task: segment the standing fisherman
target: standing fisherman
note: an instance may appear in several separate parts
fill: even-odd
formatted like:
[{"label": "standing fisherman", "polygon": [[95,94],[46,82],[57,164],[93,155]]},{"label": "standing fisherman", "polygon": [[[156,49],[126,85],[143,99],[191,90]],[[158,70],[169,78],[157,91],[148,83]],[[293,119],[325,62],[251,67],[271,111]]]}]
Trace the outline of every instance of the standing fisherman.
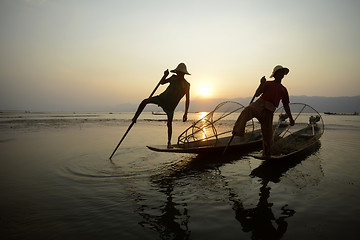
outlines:
[{"label": "standing fisherman", "polygon": [[273,70],[272,74],[270,78],[274,77],[276,79],[273,81],[266,81],[265,77],[261,77],[261,83],[255,94],[256,97],[262,96],[259,99],[248,106],[242,111],[235,124],[233,130],[233,135],[244,137],[246,122],[250,120],[254,117],[258,119],[260,123],[263,137],[263,157],[269,158],[271,154],[271,148],[273,133],[273,113],[278,106],[281,99],[286,113],[290,120],[290,124],[292,127],[295,123],[292,116],[289,106],[289,97],[287,89],[281,84],[282,79],[289,73],[289,69],[285,68],[278,64]]},{"label": "standing fisherman", "polygon": [[171,83],[164,92],[157,96],[151,97],[143,100],[139,106],[132,121],[135,122],[147,104],[151,103],[156,104],[162,108],[167,115],[168,139],[167,148],[171,148],[172,125],[173,117],[175,109],[182,98],[186,94],[185,111],[183,117],[183,122],[187,121],[187,115],[189,107],[190,101],[190,84],[185,80],[184,76],[185,74],[190,75],[187,70],[185,63],[180,63],[177,68],[170,71],[175,74],[168,78],[169,72],[168,70],[164,71],[164,74],[160,82],[162,84]]}]

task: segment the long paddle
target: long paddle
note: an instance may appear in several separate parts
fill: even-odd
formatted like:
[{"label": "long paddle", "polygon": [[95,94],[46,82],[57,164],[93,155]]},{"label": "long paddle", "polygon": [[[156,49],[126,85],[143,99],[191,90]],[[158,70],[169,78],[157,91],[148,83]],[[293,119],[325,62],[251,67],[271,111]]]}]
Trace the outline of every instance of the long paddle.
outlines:
[{"label": "long paddle", "polygon": [[[230,139],[222,154],[223,155],[224,155],[231,143],[235,135],[233,134]],[[249,104],[250,105],[254,100],[257,94],[257,91],[256,91],[251,100]],[[266,80],[264,76],[261,80],[261,81],[260,85],[264,83]]]},{"label": "long paddle", "polygon": [[[138,118],[134,119],[123,136],[118,144],[109,158],[111,161],[111,159],[117,150],[120,145],[123,141],[130,130],[135,123],[137,119]],[[158,88],[163,78],[162,78],[156,86],[150,95],[149,98],[151,98]],[[168,72],[168,70],[165,71]],[[138,117],[140,115],[139,113]]]}]

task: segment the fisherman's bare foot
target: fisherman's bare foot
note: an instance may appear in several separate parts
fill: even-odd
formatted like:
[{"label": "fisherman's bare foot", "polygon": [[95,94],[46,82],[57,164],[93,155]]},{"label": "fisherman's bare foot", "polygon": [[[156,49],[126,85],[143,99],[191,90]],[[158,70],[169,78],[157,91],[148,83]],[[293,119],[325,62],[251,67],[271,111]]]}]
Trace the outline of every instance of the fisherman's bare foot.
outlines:
[{"label": "fisherman's bare foot", "polygon": [[175,148],[170,144],[172,143],[168,143],[167,148],[170,149]]}]

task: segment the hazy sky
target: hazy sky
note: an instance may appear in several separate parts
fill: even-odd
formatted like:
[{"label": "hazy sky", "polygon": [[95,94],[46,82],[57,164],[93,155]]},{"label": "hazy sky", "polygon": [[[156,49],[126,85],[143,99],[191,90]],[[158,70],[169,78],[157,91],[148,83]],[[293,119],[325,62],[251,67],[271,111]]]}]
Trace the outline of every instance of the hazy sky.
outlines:
[{"label": "hazy sky", "polygon": [[[186,63],[191,75],[186,78],[191,84],[191,98],[201,98],[200,88],[208,88],[210,94],[206,97],[219,98],[249,97],[253,95],[261,77],[265,75],[268,79],[275,65],[281,64],[289,68],[290,72],[283,82],[291,95],[326,96],[349,96],[360,95],[360,0],[342,0],[260,1],[222,0],[216,1],[176,0],[20,0],[0,0],[0,109],[49,110],[77,110],[82,107],[90,109],[130,102],[139,102],[150,94],[166,69],[174,69],[180,61]],[[158,91],[164,91],[164,85]]]}]

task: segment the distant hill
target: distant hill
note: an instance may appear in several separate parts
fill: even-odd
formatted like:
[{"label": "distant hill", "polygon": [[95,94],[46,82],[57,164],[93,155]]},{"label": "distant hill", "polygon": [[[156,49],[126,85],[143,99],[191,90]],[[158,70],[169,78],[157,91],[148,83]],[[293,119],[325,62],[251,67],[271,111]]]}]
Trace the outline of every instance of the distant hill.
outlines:
[{"label": "distant hill", "polygon": [[[360,94],[359,96],[345,97],[332,97],[310,96],[290,96],[290,101],[294,103],[304,103],[309,105],[321,113],[326,112],[332,112],[347,113],[360,112]],[[248,105],[251,99],[250,97],[246,98],[224,99],[207,99],[201,100],[197,99],[191,101],[190,106],[190,112],[212,111],[219,103],[226,101],[235,101],[240,103],[244,105]],[[121,104],[116,107],[117,111],[136,111],[138,104]],[[145,111],[160,111],[161,109],[154,105],[148,105],[145,109]],[[177,108],[178,111],[184,111],[184,104],[182,101]]]},{"label": "distant hill", "polygon": [[346,97],[325,97],[315,96],[311,97],[307,96],[292,96],[291,99],[292,102],[300,102],[305,103],[311,106],[319,112],[332,112],[347,113],[360,112],[360,96]]}]

